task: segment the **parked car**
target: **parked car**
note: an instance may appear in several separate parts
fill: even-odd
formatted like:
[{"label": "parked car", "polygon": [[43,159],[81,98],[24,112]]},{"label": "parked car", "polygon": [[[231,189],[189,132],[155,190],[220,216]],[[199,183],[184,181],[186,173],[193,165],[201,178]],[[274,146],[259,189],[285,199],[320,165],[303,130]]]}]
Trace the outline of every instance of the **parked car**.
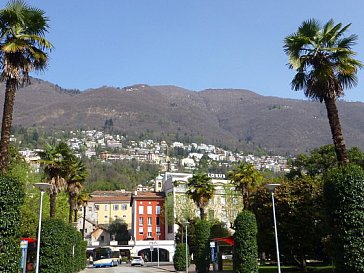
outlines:
[{"label": "parked car", "polygon": [[131,266],[137,265],[142,266],[144,266],[144,261],[142,257],[140,256],[134,256],[136,257],[132,257],[131,262]]}]

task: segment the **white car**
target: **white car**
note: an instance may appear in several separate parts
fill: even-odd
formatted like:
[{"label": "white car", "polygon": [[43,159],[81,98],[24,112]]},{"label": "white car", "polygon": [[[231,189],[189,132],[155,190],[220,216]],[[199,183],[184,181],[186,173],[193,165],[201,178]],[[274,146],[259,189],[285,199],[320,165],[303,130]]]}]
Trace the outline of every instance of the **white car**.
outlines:
[{"label": "white car", "polygon": [[131,264],[131,266],[140,265],[140,266],[144,266],[144,261],[142,257],[140,256],[134,256],[136,257],[132,257]]}]

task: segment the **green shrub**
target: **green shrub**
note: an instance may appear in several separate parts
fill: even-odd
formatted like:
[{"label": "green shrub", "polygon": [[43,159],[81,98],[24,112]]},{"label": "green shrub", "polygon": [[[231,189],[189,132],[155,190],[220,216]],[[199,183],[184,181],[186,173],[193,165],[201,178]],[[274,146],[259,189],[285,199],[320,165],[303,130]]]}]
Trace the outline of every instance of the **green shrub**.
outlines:
[{"label": "green shrub", "polygon": [[0,176],[0,272],[18,272],[21,252],[20,247],[20,236],[19,232],[20,220],[20,207],[24,199],[23,187],[19,180],[15,178],[6,176]]},{"label": "green shrub", "polygon": [[50,219],[43,222],[42,227],[41,252],[40,265],[43,273],[67,273],[78,272],[86,266],[86,242],[83,241],[82,236],[71,224],[66,223],[59,219]]},{"label": "green shrub", "polygon": [[[174,267],[176,271],[181,271],[185,270],[186,266],[186,245],[181,243],[180,243],[178,244],[177,244],[175,252],[173,259]],[[189,256],[189,250],[187,247],[187,252],[188,258]],[[190,259],[189,257],[188,260],[188,266],[190,263]]]},{"label": "green shrub", "polygon": [[196,267],[196,272],[199,273],[204,273],[209,271],[210,259],[210,248],[209,244],[210,230],[210,225],[208,221],[204,220],[200,220],[196,222],[195,227],[195,250],[194,259]]},{"label": "green shrub", "polygon": [[258,257],[257,236],[257,225],[255,216],[252,212],[248,211],[243,211],[238,214],[234,222],[235,229],[234,238],[233,265],[234,272],[239,273],[258,273],[258,265],[257,261]]},{"label": "green shrub", "polygon": [[331,244],[334,261],[337,273],[360,273],[364,272],[364,211],[363,207],[364,203],[364,171],[358,166],[350,165],[345,167],[334,168],[327,173],[324,178],[324,193],[327,210],[328,221],[331,228],[332,240]]}]

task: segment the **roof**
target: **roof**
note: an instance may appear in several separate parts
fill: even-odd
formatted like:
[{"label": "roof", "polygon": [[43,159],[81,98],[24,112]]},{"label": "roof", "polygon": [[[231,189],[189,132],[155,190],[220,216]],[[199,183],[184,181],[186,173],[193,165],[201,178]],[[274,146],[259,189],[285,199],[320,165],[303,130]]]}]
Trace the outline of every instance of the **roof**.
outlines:
[{"label": "roof", "polygon": [[130,196],[131,194],[131,192],[127,191],[95,191],[90,194],[90,195],[94,197],[99,196]]},{"label": "roof", "polygon": [[105,203],[114,202],[130,202],[131,198],[131,195],[129,194],[126,196],[97,196],[93,197],[88,201],[91,202],[98,203],[102,203],[107,202]]},{"label": "roof", "polygon": [[158,192],[136,191],[136,192],[132,194],[130,203],[132,206],[133,200],[164,200],[165,195],[164,192]]}]

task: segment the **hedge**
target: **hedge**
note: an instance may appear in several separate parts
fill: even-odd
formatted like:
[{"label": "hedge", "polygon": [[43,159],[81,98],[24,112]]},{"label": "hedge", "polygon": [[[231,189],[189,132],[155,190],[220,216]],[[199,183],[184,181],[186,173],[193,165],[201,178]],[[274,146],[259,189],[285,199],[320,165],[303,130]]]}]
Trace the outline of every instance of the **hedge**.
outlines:
[{"label": "hedge", "polygon": [[210,259],[210,248],[209,244],[210,232],[210,225],[208,221],[204,220],[200,220],[196,222],[195,227],[195,252],[194,257],[196,268],[196,272],[199,273],[204,273],[209,271]]},{"label": "hedge", "polygon": [[20,261],[21,257],[19,228],[20,226],[20,207],[23,203],[24,197],[23,185],[17,178],[1,175],[0,176],[0,272],[17,272],[20,268]]},{"label": "hedge", "polygon": [[[176,245],[176,248],[175,253],[173,257],[173,261],[175,270],[178,271],[182,271],[186,269],[186,244],[180,243]],[[188,247],[187,246],[188,265],[190,264],[189,251]]]},{"label": "hedge", "polygon": [[335,267],[336,267],[336,273],[360,273],[364,272],[364,194],[364,172],[361,167],[353,165],[349,165],[344,167],[335,168],[329,171],[324,177],[324,194],[328,219],[331,229],[332,239],[331,244]]},{"label": "hedge", "polygon": [[69,273],[78,272],[86,266],[86,242],[82,240],[82,235],[70,224],[66,223],[59,219],[50,219],[43,222],[42,226],[42,230],[40,266],[42,273]]},{"label": "hedge", "polygon": [[257,234],[257,225],[255,216],[252,212],[248,211],[241,211],[237,216],[234,222],[235,229],[234,238],[233,265],[234,272],[239,273],[258,273],[258,262],[257,264],[258,257]]}]

